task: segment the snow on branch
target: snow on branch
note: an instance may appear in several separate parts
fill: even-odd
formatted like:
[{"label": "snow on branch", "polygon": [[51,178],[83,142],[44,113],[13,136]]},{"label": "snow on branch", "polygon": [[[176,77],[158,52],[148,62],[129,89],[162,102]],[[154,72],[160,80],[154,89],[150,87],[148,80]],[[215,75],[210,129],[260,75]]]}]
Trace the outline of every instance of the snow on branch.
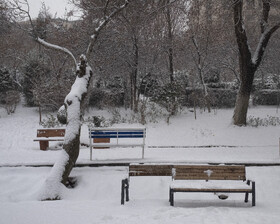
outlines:
[{"label": "snow on branch", "polygon": [[[95,43],[102,29],[108,24],[110,20],[122,10],[129,4],[130,0],[125,0],[125,3],[116,9],[107,16],[105,14],[103,20],[100,22],[98,27],[96,28],[91,36],[91,39],[87,49],[86,56],[88,58],[93,49]],[[107,8],[108,7],[105,7],[105,12]],[[106,6],[108,3],[107,1]]]},{"label": "snow on branch", "polygon": [[34,39],[37,41],[37,42],[45,47],[52,49],[68,54],[73,60],[75,64],[75,68],[77,66],[77,62],[74,56],[67,48],[61,47],[57,45],[49,43],[42,39],[38,37]]},{"label": "snow on branch", "polygon": [[267,29],[263,32],[261,36],[257,47],[252,59],[252,63],[254,64],[255,68],[256,68],[260,65],[262,58],[263,55],[268,43],[270,38],[274,32],[278,30],[280,27],[280,22],[278,23],[269,29]]}]

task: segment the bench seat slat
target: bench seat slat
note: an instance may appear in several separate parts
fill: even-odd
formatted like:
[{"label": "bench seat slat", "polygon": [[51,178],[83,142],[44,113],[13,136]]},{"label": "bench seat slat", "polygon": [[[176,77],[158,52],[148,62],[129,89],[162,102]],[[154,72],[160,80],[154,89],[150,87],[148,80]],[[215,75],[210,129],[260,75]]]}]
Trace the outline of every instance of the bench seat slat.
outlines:
[{"label": "bench seat slat", "polygon": [[130,165],[129,168],[129,176],[172,176],[172,165]]},{"label": "bench seat slat", "polygon": [[246,179],[245,166],[207,166],[209,165],[201,166],[184,166],[177,165],[179,166],[174,166],[175,170],[174,177],[175,180],[244,180]]}]

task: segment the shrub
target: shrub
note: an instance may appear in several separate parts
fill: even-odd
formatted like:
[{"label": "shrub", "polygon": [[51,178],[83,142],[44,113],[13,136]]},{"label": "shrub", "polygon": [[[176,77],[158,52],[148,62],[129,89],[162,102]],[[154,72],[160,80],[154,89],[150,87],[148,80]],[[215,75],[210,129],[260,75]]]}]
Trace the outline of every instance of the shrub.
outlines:
[{"label": "shrub", "polygon": [[256,105],[279,105],[280,99],[280,92],[279,90],[263,89],[264,90],[257,91],[254,93],[253,98],[253,104]]},{"label": "shrub", "polygon": [[20,101],[20,96],[19,92],[14,90],[9,90],[11,91],[7,91],[4,95],[5,95],[4,102],[4,106],[6,110],[8,115],[9,115],[15,112],[17,105]]},{"label": "shrub", "polygon": [[63,126],[61,124],[55,116],[51,114],[47,114],[45,119],[41,120],[43,121],[39,124],[45,128],[52,128],[59,127]]},{"label": "shrub", "polygon": [[90,96],[89,101],[89,105],[97,108],[102,109],[105,107],[116,107],[123,106],[124,104],[124,94],[122,91],[116,90],[108,90],[100,88],[94,88],[91,93]]},{"label": "shrub", "polygon": [[108,120],[106,120],[106,118],[102,116],[92,116],[90,117],[89,117],[84,120],[84,121],[89,124],[87,125],[90,127],[106,127],[111,126],[111,122]]},{"label": "shrub", "polygon": [[261,118],[252,116],[248,116],[247,121],[247,125],[250,126],[254,127],[263,126],[276,126],[280,125],[280,118],[278,117],[268,116],[268,114],[266,118]]},{"label": "shrub", "polygon": [[[212,107],[225,108],[234,107],[236,99],[237,92],[236,90],[219,88],[208,88],[208,93],[210,97],[210,102]],[[204,106],[204,100],[203,102],[204,97],[202,88],[192,89],[194,88],[187,88],[186,91],[186,96],[185,105],[193,107],[195,102],[197,106],[202,107]]]}]

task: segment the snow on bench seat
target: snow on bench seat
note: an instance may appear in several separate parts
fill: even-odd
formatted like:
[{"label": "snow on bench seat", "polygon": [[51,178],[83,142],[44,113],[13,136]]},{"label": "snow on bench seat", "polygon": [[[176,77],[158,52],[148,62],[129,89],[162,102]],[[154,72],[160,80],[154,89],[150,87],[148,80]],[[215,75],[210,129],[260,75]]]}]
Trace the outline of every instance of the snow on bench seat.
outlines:
[{"label": "snow on bench seat", "polygon": [[251,190],[251,186],[247,185],[246,182],[241,181],[223,180],[212,180],[208,181],[202,180],[176,180],[171,183],[170,187],[177,190],[182,189],[189,191],[198,191],[196,190],[202,191],[206,191],[211,190],[212,193],[214,189],[218,192],[222,191],[220,190],[227,191],[249,191]]}]

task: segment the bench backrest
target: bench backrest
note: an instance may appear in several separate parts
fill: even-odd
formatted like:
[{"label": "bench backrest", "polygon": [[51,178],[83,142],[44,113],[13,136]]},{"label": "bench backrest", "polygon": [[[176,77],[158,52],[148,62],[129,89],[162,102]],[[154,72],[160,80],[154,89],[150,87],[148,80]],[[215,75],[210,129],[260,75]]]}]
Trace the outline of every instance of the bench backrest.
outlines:
[{"label": "bench backrest", "polygon": [[172,176],[174,180],[241,180],[245,181],[246,179],[245,166],[236,166],[216,165],[218,166],[210,165],[175,165],[173,169],[172,170]]},{"label": "bench backrest", "polygon": [[147,164],[149,165],[141,164],[137,164],[135,165],[133,164],[129,166],[129,176],[172,176],[172,169],[173,165],[164,165],[166,164],[153,165]]},{"label": "bench backrest", "polygon": [[64,137],[65,133],[65,129],[38,129],[37,132],[37,137]]},{"label": "bench backrest", "polygon": [[146,134],[146,130],[144,129],[91,129],[90,132],[90,138],[129,138],[145,138]]}]

